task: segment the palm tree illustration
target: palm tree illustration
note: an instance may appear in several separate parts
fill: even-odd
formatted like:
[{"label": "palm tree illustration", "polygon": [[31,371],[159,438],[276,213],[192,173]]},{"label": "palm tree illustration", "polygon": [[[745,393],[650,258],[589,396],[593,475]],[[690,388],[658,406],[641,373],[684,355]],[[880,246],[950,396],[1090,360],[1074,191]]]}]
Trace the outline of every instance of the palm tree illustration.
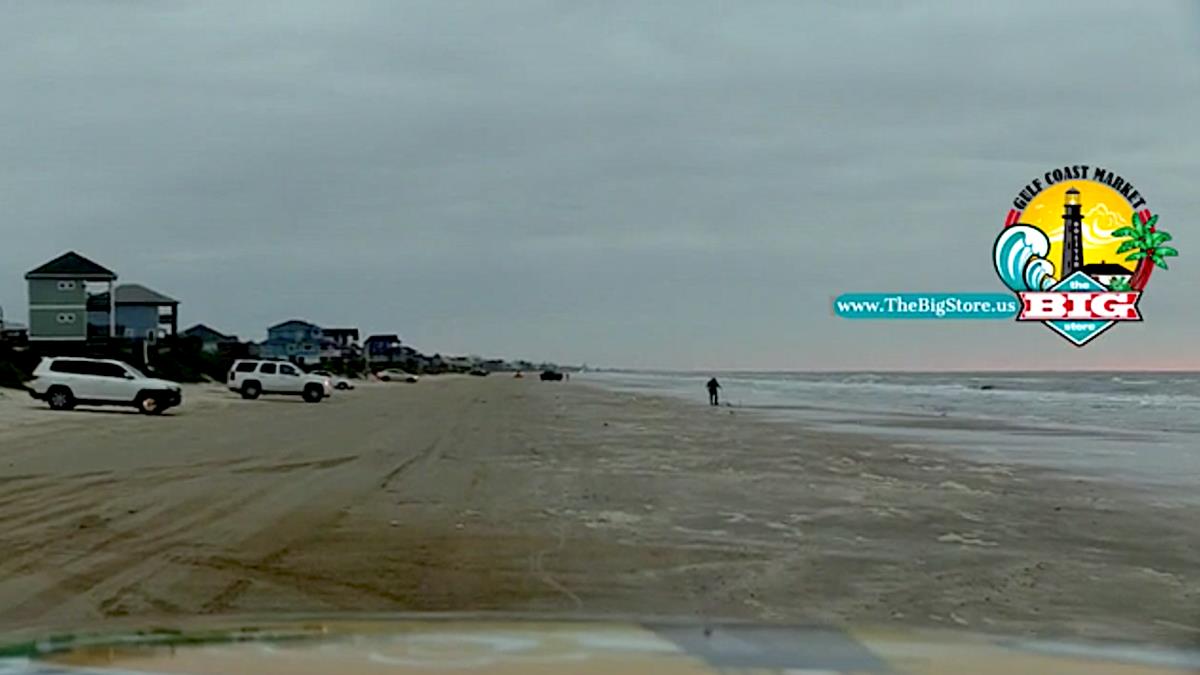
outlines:
[{"label": "palm tree illustration", "polygon": [[1133,212],[1131,219],[1131,226],[1118,228],[1111,233],[1115,237],[1125,237],[1124,241],[1117,250],[1117,254],[1131,252],[1124,260],[1129,261],[1139,261],[1130,280],[1118,279],[1112,284],[1112,290],[1126,290],[1143,291],[1155,266],[1168,269],[1165,258],[1179,255],[1177,250],[1164,244],[1172,239],[1170,234],[1155,227],[1159,216],[1154,214],[1144,222],[1138,212]]}]

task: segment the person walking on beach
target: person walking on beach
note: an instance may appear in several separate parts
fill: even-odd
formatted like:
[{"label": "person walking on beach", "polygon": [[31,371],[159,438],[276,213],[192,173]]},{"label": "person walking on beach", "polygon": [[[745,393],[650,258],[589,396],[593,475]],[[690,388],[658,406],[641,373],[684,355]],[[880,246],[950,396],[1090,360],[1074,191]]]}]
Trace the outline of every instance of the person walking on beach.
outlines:
[{"label": "person walking on beach", "polygon": [[719,406],[719,400],[718,391],[721,387],[721,386],[714,376],[707,382],[706,386],[709,396],[710,406]]}]

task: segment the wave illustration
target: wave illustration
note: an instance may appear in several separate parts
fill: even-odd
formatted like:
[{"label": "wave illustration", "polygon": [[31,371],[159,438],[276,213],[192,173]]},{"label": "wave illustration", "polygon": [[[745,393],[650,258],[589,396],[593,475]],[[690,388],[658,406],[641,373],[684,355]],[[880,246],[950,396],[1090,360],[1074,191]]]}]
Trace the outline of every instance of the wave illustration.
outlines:
[{"label": "wave illustration", "polygon": [[1050,241],[1046,234],[1034,227],[1026,224],[1018,224],[1005,229],[997,239],[994,249],[994,264],[997,272],[1003,282],[1013,291],[1037,291],[1046,290],[1058,282],[1053,276],[1055,269],[1053,264],[1045,258],[1050,248]]}]

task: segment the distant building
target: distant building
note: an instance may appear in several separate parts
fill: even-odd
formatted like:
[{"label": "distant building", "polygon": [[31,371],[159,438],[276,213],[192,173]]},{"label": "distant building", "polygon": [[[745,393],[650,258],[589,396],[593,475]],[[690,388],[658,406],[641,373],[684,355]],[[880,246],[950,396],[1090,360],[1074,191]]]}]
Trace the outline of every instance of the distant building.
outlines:
[{"label": "distant building", "polygon": [[1090,276],[1100,283],[1106,286],[1110,286],[1115,279],[1122,278],[1129,282],[1134,272],[1118,264],[1101,261],[1100,263],[1092,263],[1083,265],[1079,270]]},{"label": "distant building", "polygon": [[444,357],[444,364],[451,369],[464,371],[472,369],[478,364],[480,359],[474,356],[456,356],[452,357]]},{"label": "distant building", "polygon": [[301,365],[320,363],[323,331],[319,326],[306,321],[294,319],[277,324],[268,328],[268,339],[258,345],[258,357],[266,359],[285,359]]},{"label": "distant building", "polygon": [[357,328],[323,328],[322,359],[344,359],[355,358],[359,356],[360,349],[358,344],[359,332]]},{"label": "distant building", "polygon": [[345,348],[356,347],[359,337],[359,330],[356,328],[324,328],[323,333],[324,337],[328,339],[340,347]]},{"label": "distant building", "polygon": [[24,345],[28,340],[28,328],[25,324],[17,322],[7,321],[0,315],[0,342],[6,343],[10,345]]},{"label": "distant building", "polygon": [[369,363],[393,363],[403,359],[403,346],[398,335],[394,334],[369,335],[364,344],[364,349]]},{"label": "distant building", "polygon": [[444,372],[447,368],[447,364],[440,354],[435,354],[431,356],[421,355],[417,355],[416,361],[420,369],[425,372],[436,373]]},{"label": "distant building", "polygon": [[202,351],[209,353],[217,353],[223,348],[238,342],[236,336],[224,334],[203,324],[198,324],[180,333],[183,337],[198,339],[201,345]]},{"label": "distant building", "polygon": [[[88,340],[88,283],[106,283],[110,292],[117,277],[117,273],[71,250],[46,263],[25,273],[25,280],[29,282],[29,339],[47,341]],[[108,335],[116,335],[116,309],[110,305],[108,315]]]},{"label": "distant building", "polygon": [[27,341],[28,335],[28,329],[26,325],[22,323],[6,320],[2,306],[0,306],[0,343],[7,343],[8,345],[19,344],[23,345]]},{"label": "distant building", "polygon": [[[179,301],[139,284],[123,284],[115,288],[115,336],[133,339],[177,335]],[[107,292],[89,296],[87,300],[89,336],[103,336],[108,334],[109,307],[114,307]]]}]

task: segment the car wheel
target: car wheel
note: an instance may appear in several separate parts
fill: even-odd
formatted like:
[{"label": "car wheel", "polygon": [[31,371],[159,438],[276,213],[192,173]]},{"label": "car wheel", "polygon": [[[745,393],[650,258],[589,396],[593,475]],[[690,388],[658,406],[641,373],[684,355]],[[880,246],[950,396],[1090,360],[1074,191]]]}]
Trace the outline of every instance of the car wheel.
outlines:
[{"label": "car wheel", "polygon": [[75,400],[72,393],[69,388],[58,386],[49,388],[46,399],[51,409],[58,410],[70,410],[74,408],[75,404]]},{"label": "car wheel", "polygon": [[147,415],[160,415],[165,410],[165,406],[154,396],[149,394],[141,394],[136,401],[136,406],[141,413]]},{"label": "car wheel", "polygon": [[252,400],[258,398],[261,393],[261,387],[258,382],[250,381],[243,384],[241,391],[241,396],[245,399]]},{"label": "car wheel", "polygon": [[348,384],[343,382],[339,382],[335,387],[336,389],[341,390],[346,390],[350,388]]},{"label": "car wheel", "polygon": [[307,385],[303,392],[303,399],[310,403],[316,403],[321,401],[324,395],[324,393],[321,387],[317,385]]}]

